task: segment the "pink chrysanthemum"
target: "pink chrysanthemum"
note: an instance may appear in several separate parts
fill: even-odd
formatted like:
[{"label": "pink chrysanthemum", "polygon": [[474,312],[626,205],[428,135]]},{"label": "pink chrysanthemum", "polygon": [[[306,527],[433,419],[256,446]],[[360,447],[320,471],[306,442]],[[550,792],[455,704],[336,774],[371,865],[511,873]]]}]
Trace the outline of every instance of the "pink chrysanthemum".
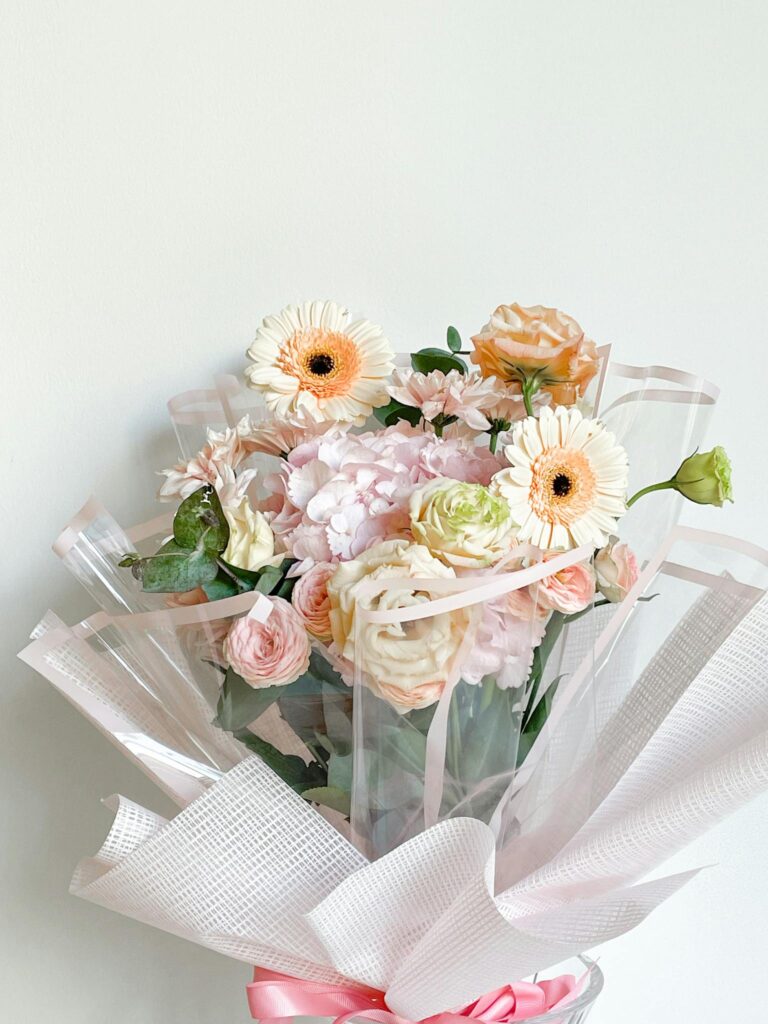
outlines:
[{"label": "pink chrysanthemum", "polygon": [[447,374],[437,370],[424,374],[411,370],[396,370],[393,376],[394,383],[387,388],[391,397],[405,405],[420,409],[425,420],[431,423],[437,419],[455,417],[477,431],[486,431],[490,425],[490,419],[482,413],[498,401],[498,391],[505,387],[493,378],[484,379],[478,374],[463,374],[458,370],[452,370]]}]

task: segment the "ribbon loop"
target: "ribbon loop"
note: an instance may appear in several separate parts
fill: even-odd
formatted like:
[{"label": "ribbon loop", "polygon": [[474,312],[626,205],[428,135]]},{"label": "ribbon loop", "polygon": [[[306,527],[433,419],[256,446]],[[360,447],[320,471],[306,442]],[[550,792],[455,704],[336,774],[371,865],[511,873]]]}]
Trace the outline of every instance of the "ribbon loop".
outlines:
[{"label": "ribbon loop", "polygon": [[388,1009],[384,992],[354,984],[338,985],[304,980],[256,967],[253,982],[246,987],[251,1016],[265,1024],[289,1024],[295,1018],[301,1016],[332,1017],[335,1024],[345,1024],[353,1018],[370,1021],[374,1024],[467,1024],[468,1020],[487,1024],[508,1024],[525,1020],[561,1006],[576,997],[583,987],[586,975],[578,981],[573,975],[566,975],[536,983],[520,982],[504,986],[487,994],[460,1010],[439,1013],[422,1022],[409,1021]]}]

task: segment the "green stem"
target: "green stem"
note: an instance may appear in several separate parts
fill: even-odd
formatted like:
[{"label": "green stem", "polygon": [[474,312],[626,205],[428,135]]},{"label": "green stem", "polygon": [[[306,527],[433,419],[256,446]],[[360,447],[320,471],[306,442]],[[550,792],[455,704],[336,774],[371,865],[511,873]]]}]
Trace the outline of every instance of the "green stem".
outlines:
[{"label": "green stem", "polygon": [[455,690],[451,696],[451,701],[449,714],[450,720],[450,746],[452,766],[449,770],[452,776],[457,779],[460,777],[461,759],[461,718],[459,713],[458,700],[458,696]]},{"label": "green stem", "polygon": [[627,502],[627,508],[629,508],[638,500],[645,495],[657,491],[668,489],[675,489],[675,480],[669,480],[663,482],[646,486],[635,493]]},{"label": "green stem", "polygon": [[491,454],[495,454],[497,449],[498,437],[498,431],[491,431],[490,434],[489,449]]},{"label": "green stem", "polygon": [[436,437],[441,438],[443,435],[443,423],[438,422],[438,418],[431,422],[435,432]]},{"label": "green stem", "polygon": [[521,385],[522,395],[527,415],[531,417],[535,415],[532,402],[532,397],[539,389],[539,383],[536,377],[525,377],[522,381]]}]

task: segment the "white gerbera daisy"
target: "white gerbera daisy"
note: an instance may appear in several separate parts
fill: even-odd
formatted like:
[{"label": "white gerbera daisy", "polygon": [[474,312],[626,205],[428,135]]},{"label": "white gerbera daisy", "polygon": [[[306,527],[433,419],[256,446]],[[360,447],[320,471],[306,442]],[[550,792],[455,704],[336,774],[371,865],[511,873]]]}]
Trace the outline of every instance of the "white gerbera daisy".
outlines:
[{"label": "white gerbera daisy", "polygon": [[550,408],[542,409],[539,419],[528,417],[514,428],[511,443],[503,451],[511,466],[495,475],[491,484],[510,504],[515,521],[519,524],[518,543],[528,541],[543,549],[567,549],[588,544],[601,548],[615,531],[618,518],[626,511],[626,491],[628,480],[628,455],[599,421],[584,418],[577,409],[560,406],[553,412]]},{"label": "white gerbera daisy", "polygon": [[334,421],[362,425],[374,408],[387,404],[386,381],[394,368],[392,351],[380,328],[363,319],[349,324],[349,311],[332,302],[312,302],[297,306],[287,306],[278,315],[265,317],[247,354],[254,362],[245,372],[249,385],[263,393],[267,405],[276,417],[292,423]]}]

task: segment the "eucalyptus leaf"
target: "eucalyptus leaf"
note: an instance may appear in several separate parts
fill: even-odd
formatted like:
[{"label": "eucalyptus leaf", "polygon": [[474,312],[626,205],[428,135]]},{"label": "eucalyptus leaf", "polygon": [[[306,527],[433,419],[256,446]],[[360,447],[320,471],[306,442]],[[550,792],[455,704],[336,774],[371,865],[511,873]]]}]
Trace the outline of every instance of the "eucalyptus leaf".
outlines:
[{"label": "eucalyptus leaf", "polygon": [[439,370],[446,374],[455,369],[463,374],[467,374],[467,365],[459,356],[439,348],[429,347],[411,355],[411,363],[414,370],[426,374],[434,370]]},{"label": "eucalyptus leaf", "polygon": [[180,503],[174,518],[173,529],[174,539],[179,546],[190,549],[198,547],[201,543],[207,551],[219,554],[224,551],[228,544],[230,531],[215,489],[212,485],[206,484]]},{"label": "eucalyptus leaf", "polygon": [[137,578],[141,580],[143,590],[152,593],[182,593],[211,582],[216,578],[219,571],[215,556],[202,548],[191,550],[181,547],[174,541],[169,541],[161,547],[156,555],[145,558],[134,564],[132,571]]}]

